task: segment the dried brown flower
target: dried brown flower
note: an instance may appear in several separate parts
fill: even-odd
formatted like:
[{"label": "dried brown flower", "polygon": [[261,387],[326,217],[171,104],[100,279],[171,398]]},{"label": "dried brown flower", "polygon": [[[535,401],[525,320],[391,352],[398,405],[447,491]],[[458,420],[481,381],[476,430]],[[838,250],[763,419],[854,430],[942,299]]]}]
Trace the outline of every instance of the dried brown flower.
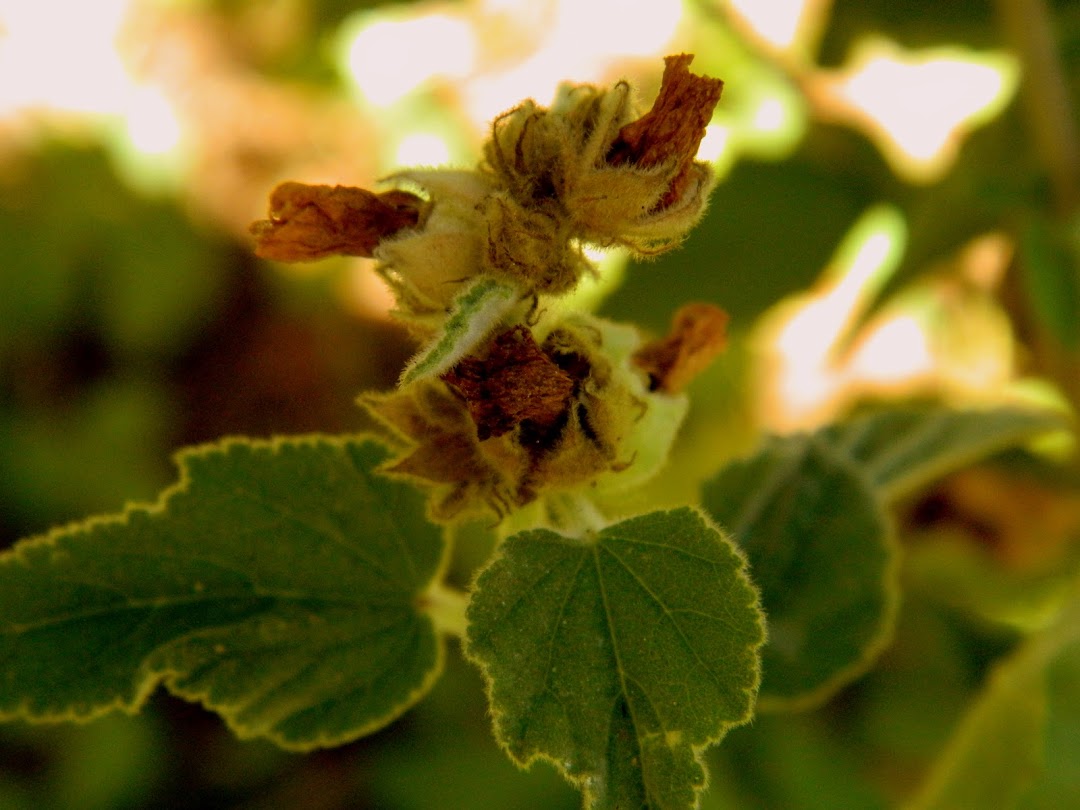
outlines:
[{"label": "dried brown flower", "polygon": [[699,374],[703,371],[726,346],[726,326],[729,316],[721,309],[709,303],[690,303],[680,308],[673,317],[671,331],[668,336],[644,345],[632,357],[634,364],[649,374],[651,389],[671,393],[679,393]]},{"label": "dried brown flower", "polygon": [[[405,448],[386,470],[411,477],[430,490],[430,514],[437,522],[450,522],[485,508],[499,518],[553,492],[590,486],[602,475],[625,472],[639,455],[633,447],[650,405],[636,393],[623,369],[617,371],[603,351],[603,334],[597,327],[582,325],[555,328],[539,346],[525,327],[511,328],[490,341],[485,351],[468,357],[439,379],[422,379],[388,394],[366,394],[360,400],[373,416],[404,440]],[[665,448],[648,470],[638,471],[637,478],[645,478],[666,454]]]},{"label": "dried brown flower", "polygon": [[256,237],[256,254],[261,257],[286,262],[311,260],[336,255],[371,257],[380,242],[402,230],[417,225],[425,203],[421,198],[407,191],[393,190],[379,194],[356,187],[300,184],[295,182],[285,182],[276,187],[270,196],[269,219],[253,223],[249,231]]},{"label": "dried brown flower", "polygon": [[479,440],[503,435],[527,419],[539,429],[552,425],[566,410],[575,386],[575,380],[547,356],[536,343],[528,329],[523,326],[517,326],[498,335],[492,340],[486,357],[467,357],[440,377],[464,398],[477,429]]}]

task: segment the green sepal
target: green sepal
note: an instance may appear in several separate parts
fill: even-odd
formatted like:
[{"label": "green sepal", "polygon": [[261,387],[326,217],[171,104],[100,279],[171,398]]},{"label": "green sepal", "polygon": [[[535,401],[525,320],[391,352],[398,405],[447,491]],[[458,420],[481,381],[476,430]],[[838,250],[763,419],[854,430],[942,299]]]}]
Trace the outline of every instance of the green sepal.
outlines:
[{"label": "green sepal", "polygon": [[400,384],[404,385],[423,378],[437,376],[447,371],[478,346],[519,301],[521,296],[516,288],[489,276],[484,276],[477,279],[455,298],[449,314],[439,334],[411,360],[401,375]]}]

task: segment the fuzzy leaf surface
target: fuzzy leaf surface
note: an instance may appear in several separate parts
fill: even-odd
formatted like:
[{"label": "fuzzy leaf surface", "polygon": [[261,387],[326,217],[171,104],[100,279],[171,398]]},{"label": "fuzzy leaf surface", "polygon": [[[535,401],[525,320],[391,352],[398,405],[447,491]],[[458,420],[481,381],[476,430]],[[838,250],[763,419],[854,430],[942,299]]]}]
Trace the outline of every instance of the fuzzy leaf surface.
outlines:
[{"label": "fuzzy leaf surface", "polygon": [[455,298],[450,312],[440,334],[414,358],[410,362],[402,374],[401,383],[405,384],[423,378],[437,376],[448,370],[469,353],[486,337],[519,300],[521,294],[514,287],[490,277],[481,277]]},{"label": "fuzzy leaf surface", "polygon": [[863,470],[873,487],[887,500],[909,492],[941,475],[964,466],[980,458],[1063,426],[1062,417],[1046,412],[1008,408],[980,411],[964,411],[929,405],[922,407],[894,408],[868,413],[848,421],[833,425],[820,431],[821,438],[839,452],[849,457]]},{"label": "fuzzy leaf surface", "polygon": [[732,534],[746,554],[768,618],[769,640],[763,654],[763,673],[759,704],[763,708],[801,708],[821,701],[864,671],[891,636],[899,599],[895,541],[890,526],[875,494],[851,461],[817,438],[805,436],[770,439],[752,458],[728,466],[704,486],[702,503],[715,520]]},{"label": "fuzzy leaf surface", "polygon": [[123,515],[92,519],[23,542],[0,558],[0,715],[34,720],[87,719],[113,708],[136,710],[158,683],[221,714],[240,737],[265,736],[286,747],[302,749],[345,742],[386,724],[423,696],[441,670],[442,644],[422,598],[441,568],[445,544],[439,531],[424,520],[422,498],[413,488],[374,474],[388,451],[367,439],[304,438],[266,442],[228,441],[181,454],[181,481],[151,506],[130,506]]},{"label": "fuzzy leaf surface", "polygon": [[515,761],[524,766],[538,758],[548,760],[585,793],[587,808],[694,808],[706,779],[702,750],[750,716],[757,685],[763,630],[757,595],[745,572],[745,559],[698,510],[683,508],[626,520],[582,541],[544,529],[511,536],[477,579],[469,610],[468,653],[481,667],[488,683],[496,736]]}]

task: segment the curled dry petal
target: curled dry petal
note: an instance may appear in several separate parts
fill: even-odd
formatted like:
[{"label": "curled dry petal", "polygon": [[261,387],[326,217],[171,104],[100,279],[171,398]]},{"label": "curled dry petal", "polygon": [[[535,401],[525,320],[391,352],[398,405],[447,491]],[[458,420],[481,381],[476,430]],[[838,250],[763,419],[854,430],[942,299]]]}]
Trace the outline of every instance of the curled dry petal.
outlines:
[{"label": "curled dry petal", "polygon": [[679,199],[692,179],[692,167],[695,156],[722,91],[722,80],[690,74],[689,67],[694,55],[681,54],[665,57],[665,68],[659,93],[650,111],[639,119],[624,126],[609,149],[605,160],[612,166],[631,164],[643,169],[664,164],[673,159],[678,161],[679,169],[659,205],[660,210]]},{"label": "curled dry petal", "polygon": [[706,303],[691,303],[680,308],[673,317],[672,328],[668,336],[641,347],[633,356],[633,362],[650,375],[650,388],[671,394],[681,392],[726,347],[726,325],[729,317],[721,308]]},{"label": "curled dry petal", "polygon": [[270,197],[269,219],[255,222],[250,229],[256,240],[256,254],[261,257],[286,262],[311,260],[333,255],[343,255],[371,257],[380,242],[401,230],[418,224],[424,201],[410,192],[394,190],[379,194],[359,188],[343,186],[309,185],[287,181],[275,188]]}]

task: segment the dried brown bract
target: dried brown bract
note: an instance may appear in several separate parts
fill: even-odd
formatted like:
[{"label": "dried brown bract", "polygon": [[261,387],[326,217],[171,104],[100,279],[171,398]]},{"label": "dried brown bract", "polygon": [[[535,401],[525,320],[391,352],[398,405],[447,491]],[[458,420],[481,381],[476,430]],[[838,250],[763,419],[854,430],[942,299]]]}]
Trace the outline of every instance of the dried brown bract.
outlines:
[{"label": "dried brown bract", "polygon": [[259,257],[287,262],[311,260],[336,255],[371,257],[380,242],[404,229],[417,225],[425,204],[421,198],[407,191],[393,190],[380,194],[354,187],[303,184],[294,182],[285,182],[276,187],[270,196],[269,219],[255,222],[250,229],[256,240],[255,252]]},{"label": "dried brown bract", "polygon": [[651,390],[673,393],[681,392],[697,375],[701,373],[726,346],[727,314],[720,308],[708,303],[691,303],[680,308],[673,318],[671,331],[668,336],[642,346],[632,357],[634,364],[649,374]]},{"label": "dried brown bract", "polygon": [[463,397],[476,426],[479,440],[501,436],[528,419],[540,430],[552,425],[564,414],[575,386],[575,380],[540,350],[527,327],[517,326],[495,337],[492,341],[486,356],[465,358],[441,378]]}]

